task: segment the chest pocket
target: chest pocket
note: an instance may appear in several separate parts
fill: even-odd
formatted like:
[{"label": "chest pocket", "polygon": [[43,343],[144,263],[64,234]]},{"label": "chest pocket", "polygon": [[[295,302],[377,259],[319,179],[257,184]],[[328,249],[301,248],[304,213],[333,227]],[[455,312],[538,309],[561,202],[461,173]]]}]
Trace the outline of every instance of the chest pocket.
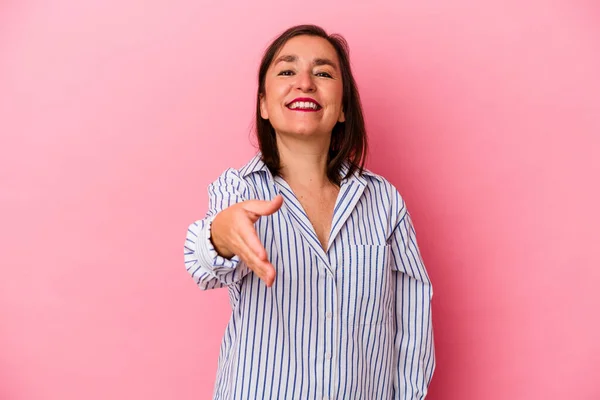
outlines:
[{"label": "chest pocket", "polygon": [[375,325],[389,321],[392,306],[390,288],[391,273],[390,262],[390,247],[386,245],[351,245],[345,247],[343,267],[340,272],[341,289],[343,294],[341,303],[342,313],[342,320],[349,325]]}]

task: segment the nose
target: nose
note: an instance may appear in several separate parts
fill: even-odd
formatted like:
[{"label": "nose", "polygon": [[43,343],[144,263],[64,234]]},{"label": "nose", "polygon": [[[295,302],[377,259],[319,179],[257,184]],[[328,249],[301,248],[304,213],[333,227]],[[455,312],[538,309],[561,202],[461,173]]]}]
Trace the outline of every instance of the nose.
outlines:
[{"label": "nose", "polygon": [[297,89],[301,90],[303,92],[314,92],[316,88],[313,78],[312,74],[309,72],[302,72],[297,74],[297,79],[296,83]]}]

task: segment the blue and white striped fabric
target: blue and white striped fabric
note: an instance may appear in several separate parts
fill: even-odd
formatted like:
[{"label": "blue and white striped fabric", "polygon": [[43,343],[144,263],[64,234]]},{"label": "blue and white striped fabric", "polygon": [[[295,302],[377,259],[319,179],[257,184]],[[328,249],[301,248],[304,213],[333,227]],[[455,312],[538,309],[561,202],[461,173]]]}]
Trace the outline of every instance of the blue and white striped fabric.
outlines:
[{"label": "blue and white striped fabric", "polygon": [[[232,312],[222,343],[213,399],[374,399],[424,399],[433,374],[435,363],[431,310],[432,287],[421,258],[410,216],[398,191],[385,179],[368,171],[343,180],[335,207],[327,252],[322,248],[309,220],[289,186],[281,177],[273,177],[259,154],[240,170],[228,169],[209,188],[209,210],[205,218],[190,225],[184,249],[186,268],[201,289],[228,288]],[[219,211],[235,203],[252,199],[269,200],[278,194],[284,195],[284,205],[274,215],[259,218],[255,227],[278,274],[270,289],[236,256],[228,260],[217,254],[210,242],[210,224]]]}]

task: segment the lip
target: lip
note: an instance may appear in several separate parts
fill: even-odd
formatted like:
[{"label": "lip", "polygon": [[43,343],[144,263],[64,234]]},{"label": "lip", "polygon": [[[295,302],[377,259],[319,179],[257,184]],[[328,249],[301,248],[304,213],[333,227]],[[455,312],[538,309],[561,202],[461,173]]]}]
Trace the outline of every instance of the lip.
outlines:
[{"label": "lip", "polygon": [[[288,107],[295,102],[310,102],[314,103],[318,106],[317,110],[310,110],[313,111],[318,111],[323,108],[322,107],[316,100],[311,98],[306,98],[302,97],[300,98],[296,98],[286,104],[286,107]],[[306,111],[304,110],[296,110],[299,111]]]}]

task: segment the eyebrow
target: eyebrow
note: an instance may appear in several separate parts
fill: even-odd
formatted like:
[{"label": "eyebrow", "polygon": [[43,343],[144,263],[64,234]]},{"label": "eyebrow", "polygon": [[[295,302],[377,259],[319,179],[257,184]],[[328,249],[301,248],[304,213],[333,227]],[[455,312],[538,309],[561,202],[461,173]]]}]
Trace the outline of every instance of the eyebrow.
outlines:
[{"label": "eyebrow", "polygon": [[[317,58],[313,60],[313,65],[317,66],[328,65],[332,67],[337,70],[338,69],[337,64],[332,61],[332,60],[325,58]],[[294,55],[283,55],[279,57],[278,57],[274,64],[275,65],[279,63],[280,62],[288,62],[292,63],[297,61],[298,57]]]}]

